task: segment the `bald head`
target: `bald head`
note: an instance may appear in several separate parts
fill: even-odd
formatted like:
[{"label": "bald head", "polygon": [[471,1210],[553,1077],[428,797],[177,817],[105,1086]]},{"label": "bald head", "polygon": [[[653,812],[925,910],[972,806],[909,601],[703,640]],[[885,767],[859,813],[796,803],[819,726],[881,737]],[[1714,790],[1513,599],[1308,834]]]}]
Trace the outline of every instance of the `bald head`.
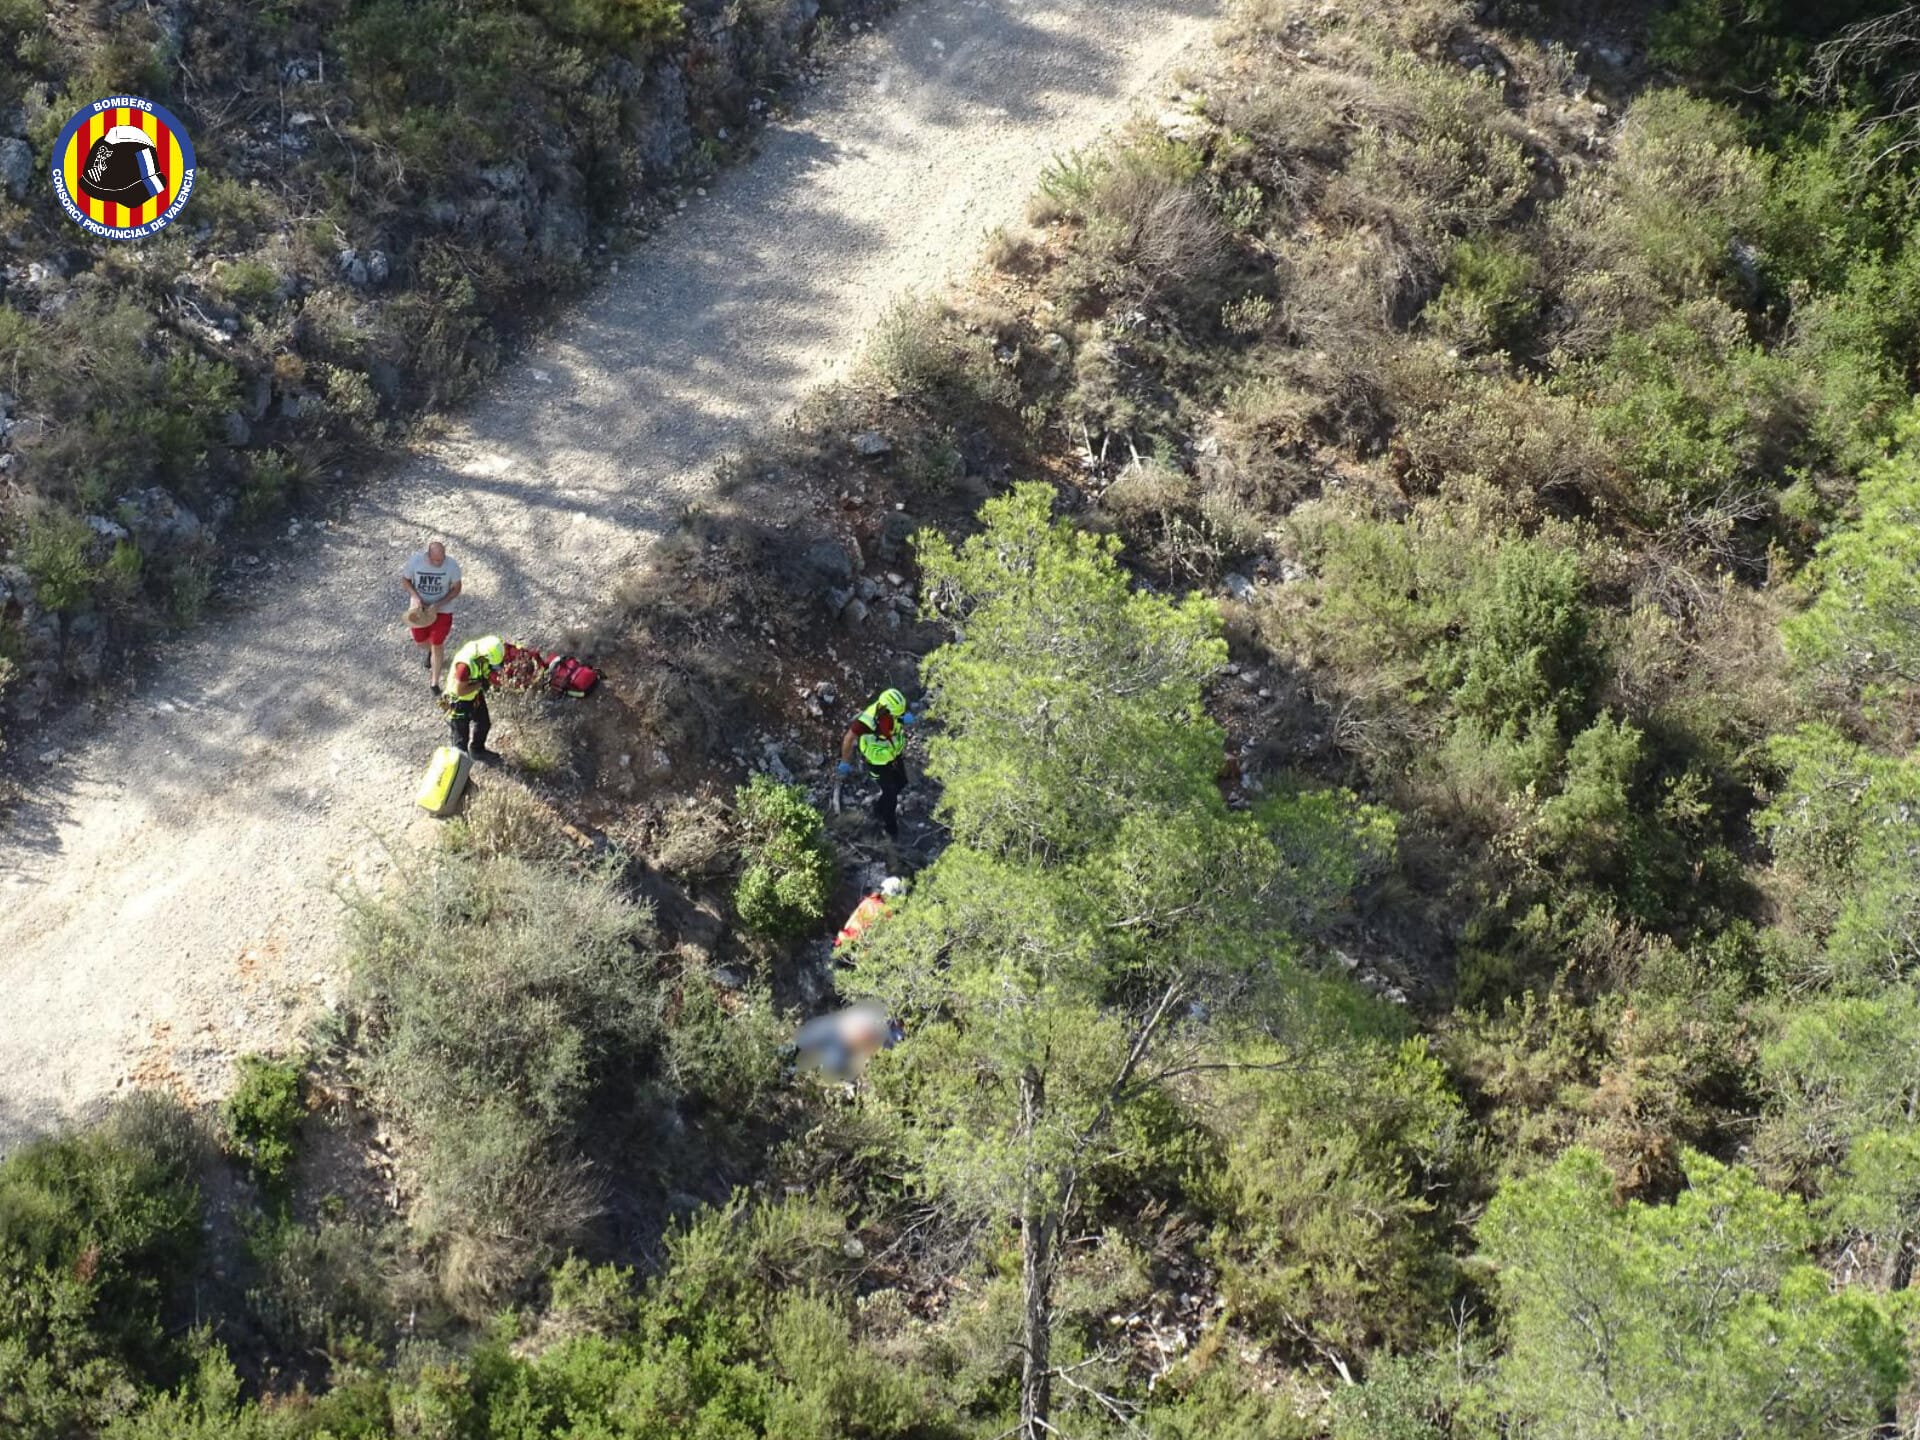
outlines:
[{"label": "bald head", "polygon": [[440,539],[430,539],[425,548],[425,554],[430,564],[436,567],[444,565],[446,557],[446,547]]}]

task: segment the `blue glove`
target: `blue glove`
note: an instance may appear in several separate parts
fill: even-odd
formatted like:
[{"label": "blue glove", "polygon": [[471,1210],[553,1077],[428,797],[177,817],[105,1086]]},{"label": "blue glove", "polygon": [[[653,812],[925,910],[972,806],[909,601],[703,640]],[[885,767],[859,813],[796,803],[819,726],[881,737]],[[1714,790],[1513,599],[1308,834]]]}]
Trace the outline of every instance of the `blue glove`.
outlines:
[{"label": "blue glove", "polygon": [[905,711],[899,717],[902,724],[910,725],[916,722],[917,717],[912,711]]},{"label": "blue glove", "polygon": [[836,773],[843,778],[852,775],[852,767],[850,763],[843,760],[836,765]]}]

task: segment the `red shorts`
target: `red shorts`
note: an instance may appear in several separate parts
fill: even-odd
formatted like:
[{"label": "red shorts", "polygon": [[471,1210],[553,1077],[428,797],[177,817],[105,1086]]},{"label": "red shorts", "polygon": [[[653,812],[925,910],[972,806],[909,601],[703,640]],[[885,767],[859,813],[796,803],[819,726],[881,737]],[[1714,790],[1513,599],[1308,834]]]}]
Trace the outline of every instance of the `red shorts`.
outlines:
[{"label": "red shorts", "polygon": [[453,613],[443,611],[438,614],[427,627],[409,627],[414,641],[421,645],[441,644],[445,642],[451,631],[453,620]]}]

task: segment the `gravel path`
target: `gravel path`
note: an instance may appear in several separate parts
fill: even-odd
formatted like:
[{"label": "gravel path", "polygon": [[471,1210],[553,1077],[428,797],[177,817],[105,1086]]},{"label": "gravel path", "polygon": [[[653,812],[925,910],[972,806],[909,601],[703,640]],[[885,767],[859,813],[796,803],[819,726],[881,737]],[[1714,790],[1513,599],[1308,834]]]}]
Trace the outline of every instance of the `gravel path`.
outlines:
[{"label": "gravel path", "polygon": [[1213,0],[927,0],[851,44],[791,121],[768,129],[754,158],[728,174],[505,373],[439,443],[415,453],[341,524],[308,527],[265,554],[243,614],[211,623],[168,655],[162,672],[105,724],[33,743],[66,752],[36,778],[0,843],[0,1152],[134,1084],[167,1084],[196,1099],[219,1093],[233,1055],[281,1042],[338,992],[339,883],[378,879],[389,853],[431,837],[409,802],[419,769],[445,732],[398,621],[397,565],[428,531],[445,536],[467,572],[455,639],[493,629],[540,640],[588,618],[616,576],[741,439],[777,421],[845,362],[867,324],[899,293],[933,286],[973,261],[985,230],[1016,217],[1047,159],[1096,138],[1164,85],[1183,50],[1211,24]]}]

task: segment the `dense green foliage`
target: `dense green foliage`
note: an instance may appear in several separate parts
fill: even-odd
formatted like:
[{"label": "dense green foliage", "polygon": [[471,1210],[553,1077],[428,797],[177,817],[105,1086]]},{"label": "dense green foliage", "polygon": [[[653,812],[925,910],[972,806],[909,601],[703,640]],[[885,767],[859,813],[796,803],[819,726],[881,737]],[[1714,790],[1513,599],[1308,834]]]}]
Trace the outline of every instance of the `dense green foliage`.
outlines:
[{"label": "dense green foliage", "polygon": [[1101,1173],[1124,1176],[1151,1153],[1149,1111],[1172,1104],[1170,1084],[1240,1036],[1283,1026],[1296,1007],[1295,936],[1392,852],[1392,822],[1338,795],[1307,794],[1277,799],[1251,812],[1230,812],[1213,780],[1223,759],[1221,731],[1203,716],[1201,688],[1226,657],[1212,605],[1133,592],[1116,560],[1117,544],[1051,519],[1048,489],[1026,485],[985,507],[983,530],[956,549],[935,534],[921,536],[921,568],[934,603],[964,629],[966,640],[933,653],[924,666],[944,724],[926,760],[953,842],[919,881],[911,907],[880,930],[861,958],[862,982],[918,1024],[901,1117],[924,1184],[968,1213],[1019,1216],[1024,1270],[1022,1413],[1046,1418],[1052,1366],[1050,1328],[1058,1248]]},{"label": "dense green foliage", "polygon": [[446,856],[408,875],[403,903],[365,906],[356,915],[355,976],[364,1012],[370,1078],[420,1143],[422,1197],[413,1220],[425,1239],[440,1245],[449,1288],[474,1304],[551,1263],[597,1208],[590,1177],[567,1147],[600,1074],[652,1044],[656,1021],[647,960],[648,915],[616,893],[610,874],[583,879],[512,856],[478,861]]},{"label": "dense green foliage", "polygon": [[87,1432],[138,1405],[143,1390],[170,1382],[179,1364],[171,1345],[178,1292],[190,1274],[202,1240],[195,1135],[189,1116],[170,1102],[142,1097],[120,1107],[96,1127],[30,1145],[0,1163],[0,1430],[21,1440],[52,1440]]},{"label": "dense green foliage", "polygon": [[1872,1427],[1907,1376],[1900,1332],[1873,1295],[1832,1289],[1827,1276],[1806,1259],[1814,1231],[1799,1200],[1767,1191],[1750,1172],[1691,1155],[1686,1163],[1688,1185],[1671,1205],[1617,1204],[1605,1162],[1591,1151],[1572,1149],[1550,1170],[1502,1190],[1479,1227],[1488,1258],[1495,1267],[1507,1341],[1492,1388],[1518,1433],[1595,1436],[1821,1436],[1839,1426]]},{"label": "dense green foliage", "polygon": [[[249,1233],[249,1316],[267,1352],[325,1355],[306,1391],[153,1327],[197,1216],[182,1161],[129,1174],[139,1205],[106,1205],[98,1179],[131,1144],[113,1126],[16,1157],[0,1175],[0,1238],[35,1234],[0,1351],[24,1403],[131,1438],[1072,1436],[1076,1440],[1676,1440],[1907,1434],[1916,1422],[1912,1271],[1920,1248],[1920,762],[1915,756],[1920,215],[1912,161],[1887,147],[1901,48],[1818,50],[1861,6],[1677,3],[1647,22],[1641,50],[1593,61],[1603,115],[1554,31],[1484,30],[1443,3],[1338,7],[1265,0],[1236,8],[1227,63],[1154,125],[1048,167],[1031,234],[995,242],[1008,282],[956,315],[913,301],[885,316],[871,353],[903,428],[868,481],[947,492],[954,523],[915,542],[922,611],[948,635],[922,662],[936,853],[834,985],[885,1002],[907,1033],[845,1088],[784,1077],[775,993],[813,1012],[834,866],[858,858],[858,816],[823,823],[804,789],[755,776],[726,807],[667,806],[651,861],[701,896],[674,951],[630,893],[635,869],[577,861],[541,797],[507,789],[440,855],[357,916],[355,1028],[339,1062],[401,1140],[404,1235],[317,1203]],[[170,1216],[113,1241],[141,1258],[42,1323],[43,1291],[109,1279],[74,1265],[110,1212]],[[263,1171],[291,1097],[259,1075],[230,1126]],[[978,456],[1008,452],[1075,484],[1018,485],[977,507]],[[33,549],[50,587],[78,586],[77,533],[49,518]],[[35,1357],[85,1353],[69,1384]]]},{"label": "dense green foliage", "polygon": [[236,1082],[222,1108],[228,1146],[245,1162],[268,1192],[281,1191],[288,1182],[295,1153],[294,1133],[304,1112],[301,1100],[301,1066],[292,1062],[276,1061],[261,1055],[246,1055],[238,1061]]},{"label": "dense green foliage", "polygon": [[771,936],[791,936],[816,925],[823,919],[833,880],[832,860],[822,839],[822,820],[798,787],[781,783],[759,772],[735,794],[744,865],[733,899],[741,924],[751,932]]}]

